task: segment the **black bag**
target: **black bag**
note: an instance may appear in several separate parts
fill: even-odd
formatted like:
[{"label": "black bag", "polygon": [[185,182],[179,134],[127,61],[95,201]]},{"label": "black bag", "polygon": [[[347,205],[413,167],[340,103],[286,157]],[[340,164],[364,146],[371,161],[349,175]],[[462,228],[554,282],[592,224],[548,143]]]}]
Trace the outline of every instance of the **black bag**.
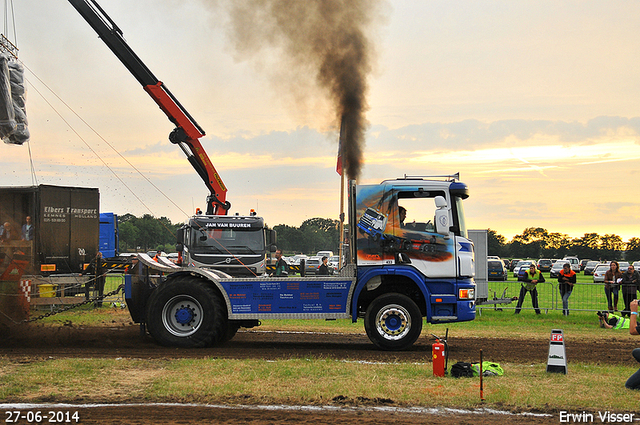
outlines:
[{"label": "black bag", "polygon": [[471,363],[465,362],[458,362],[451,367],[451,376],[456,378],[463,377],[473,377],[474,375]]}]

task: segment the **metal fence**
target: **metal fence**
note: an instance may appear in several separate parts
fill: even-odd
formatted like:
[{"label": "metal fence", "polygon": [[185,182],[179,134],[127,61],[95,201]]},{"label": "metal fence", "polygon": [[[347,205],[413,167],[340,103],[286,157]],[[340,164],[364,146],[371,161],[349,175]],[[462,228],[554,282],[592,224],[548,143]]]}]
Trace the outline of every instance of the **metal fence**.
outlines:
[{"label": "metal fence", "polygon": [[[24,276],[21,281],[25,283],[25,286],[29,286],[29,295],[31,306],[53,306],[80,303],[86,299],[86,290],[88,285],[89,298],[94,298],[98,296],[98,292],[95,287],[95,276],[87,275],[70,274],[68,275],[56,275],[47,277],[39,276]],[[116,273],[107,273],[105,276],[105,285],[103,294],[110,293],[124,283],[124,274],[120,272]],[[122,290],[118,294],[107,297],[103,299],[103,304],[116,303],[120,303],[117,305],[124,305],[124,296]]]},{"label": "metal fence", "polygon": [[[598,311],[607,310],[608,306],[603,283],[576,283],[569,299],[569,311]],[[559,283],[556,281],[549,281],[537,284],[538,300],[539,307],[541,311],[546,312],[553,310],[557,310],[562,311],[562,298],[558,287]],[[488,299],[510,298],[519,297],[522,282],[514,281],[494,282],[492,281],[488,283],[489,289]],[[517,299],[508,304],[492,304],[478,305],[479,309],[515,309],[517,305]],[[521,309],[533,310],[531,298],[531,294],[527,292]],[[620,311],[624,310],[624,302],[622,294],[622,289],[620,289],[619,296],[619,300],[617,306]]]}]

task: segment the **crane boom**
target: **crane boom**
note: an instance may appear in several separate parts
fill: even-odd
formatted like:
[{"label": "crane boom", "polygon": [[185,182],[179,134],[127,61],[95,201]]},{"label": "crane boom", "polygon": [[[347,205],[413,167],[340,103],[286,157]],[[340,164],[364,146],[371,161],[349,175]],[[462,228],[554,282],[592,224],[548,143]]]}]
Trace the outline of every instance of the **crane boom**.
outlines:
[{"label": "crane boom", "polygon": [[102,40],[138,81],[169,119],[177,127],[170,133],[169,140],[173,143],[179,145],[198,174],[202,178],[210,193],[207,199],[207,215],[225,215],[230,207],[230,203],[226,199],[227,189],[206,152],[202,146],[199,139],[205,135],[204,131],[162,82],[158,80],[124,40],[122,32],[95,0],[68,0],[72,5],[90,25]]}]

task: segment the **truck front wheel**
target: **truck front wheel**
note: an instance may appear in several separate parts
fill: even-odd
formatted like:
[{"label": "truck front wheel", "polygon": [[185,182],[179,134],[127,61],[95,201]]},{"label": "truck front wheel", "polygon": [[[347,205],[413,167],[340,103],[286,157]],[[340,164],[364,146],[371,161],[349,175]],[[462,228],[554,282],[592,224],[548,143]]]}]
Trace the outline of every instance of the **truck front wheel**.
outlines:
[{"label": "truck front wheel", "polygon": [[159,344],[167,346],[190,347],[202,347],[214,345],[219,342],[227,330],[227,318],[222,300],[210,284],[201,279],[189,277],[181,277],[162,284],[151,294],[148,301],[146,321],[149,333]]},{"label": "truck front wheel", "polygon": [[419,308],[412,299],[404,295],[396,293],[380,295],[368,306],[365,317],[365,330],[370,340],[378,347],[384,350],[403,350],[411,346],[421,334],[422,328],[422,316]]}]

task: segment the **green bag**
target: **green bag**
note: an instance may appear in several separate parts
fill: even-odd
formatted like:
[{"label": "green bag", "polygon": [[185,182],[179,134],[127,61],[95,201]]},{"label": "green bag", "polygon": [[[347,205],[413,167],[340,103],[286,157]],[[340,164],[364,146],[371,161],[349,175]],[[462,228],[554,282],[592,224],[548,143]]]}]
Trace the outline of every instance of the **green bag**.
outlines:
[{"label": "green bag", "polygon": [[[483,363],[482,361],[483,376],[501,376],[505,373],[502,368],[499,364],[493,362],[485,361]],[[479,369],[480,363],[473,363],[471,367],[473,371],[474,376],[479,376]]]}]

